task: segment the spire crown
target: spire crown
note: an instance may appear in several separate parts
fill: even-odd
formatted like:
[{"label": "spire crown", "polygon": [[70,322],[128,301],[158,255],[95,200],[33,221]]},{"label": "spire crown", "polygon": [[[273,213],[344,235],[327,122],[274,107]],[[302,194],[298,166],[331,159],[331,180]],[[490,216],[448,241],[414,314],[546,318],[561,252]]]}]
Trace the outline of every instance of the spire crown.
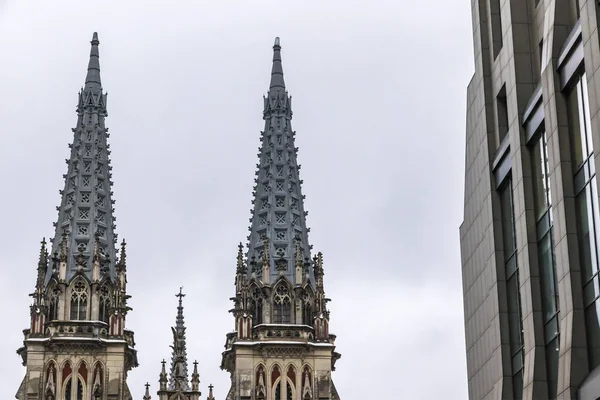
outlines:
[{"label": "spire crown", "polygon": [[263,113],[265,127],[261,134],[261,147],[259,147],[259,160],[253,193],[253,206],[246,265],[253,266],[253,260],[261,264],[261,269],[250,268],[249,275],[257,270],[257,277],[267,284],[270,280],[264,276],[266,270],[274,280],[280,275],[284,275],[293,283],[299,284],[295,270],[296,258],[296,236],[300,242],[301,259],[311,256],[303,201],[304,197],[301,190],[302,181],[299,176],[300,166],[297,161],[297,149],[295,145],[295,134],[291,126],[292,116],[290,98],[285,90],[281,60],[281,47],[279,38],[275,38],[273,49],[273,60],[269,92],[265,99],[265,107]]},{"label": "spire crown", "polygon": [[90,55],[88,66],[87,74],[85,82],[85,91],[92,90],[97,96],[101,91],[100,67],[99,62],[99,48],[98,50],[99,43],[98,36],[97,32],[94,32],[92,37]]},{"label": "spire crown", "polygon": [[282,62],[281,55],[281,48],[280,41],[279,37],[276,37],[273,48],[273,61],[271,75],[270,88],[270,92],[274,89],[281,89],[285,92],[285,84],[283,76]]},{"label": "spire crown", "polygon": [[[106,97],[102,92],[98,50],[99,42],[97,32],[92,36],[90,55],[84,89],[80,92],[77,110],[78,120],[75,128],[73,128],[74,137],[70,146],[70,157],[66,160],[67,166],[64,188],[61,192],[58,220],[55,224],[55,233],[52,243],[52,253],[60,253],[60,262],[66,262],[65,276],[61,279],[68,281],[75,275],[78,265],[82,273],[91,281],[93,272],[92,264],[95,255],[102,255],[104,265],[110,278],[115,279],[116,244],[117,240],[112,194],[112,177],[109,154],[108,130],[105,126],[106,108]],[[45,280],[46,285],[52,277],[51,268],[47,268]]]}]

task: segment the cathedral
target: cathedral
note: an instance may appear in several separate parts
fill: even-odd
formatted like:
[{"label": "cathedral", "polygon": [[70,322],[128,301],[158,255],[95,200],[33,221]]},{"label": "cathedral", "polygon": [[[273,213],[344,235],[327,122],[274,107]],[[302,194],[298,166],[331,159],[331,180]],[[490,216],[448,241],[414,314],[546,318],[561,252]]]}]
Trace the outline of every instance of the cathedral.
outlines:
[{"label": "cathedral", "polygon": [[[119,239],[116,232],[108,129],[105,124],[107,113],[107,97],[101,85],[98,36],[94,32],[85,83],[78,96],[77,119],[70,151],[53,239],[41,241],[35,286],[30,307],[30,326],[24,330],[23,346],[17,350],[27,371],[14,397],[19,400],[131,400],[139,388],[130,389],[127,382],[129,372],[138,365],[134,334],[126,325],[128,312],[127,271],[127,242]],[[235,330],[227,334],[220,368],[230,373],[231,387],[221,398],[227,400],[340,400],[331,376],[340,354],[335,351],[335,336],[329,332],[329,314],[324,287],[324,265],[322,253],[314,253],[309,243],[297,155],[291,123],[292,116],[291,99],[285,87],[279,38],[275,38],[269,90],[264,99],[263,118],[265,122],[254,183],[250,232],[246,248],[240,243],[233,275],[235,279],[231,313],[235,321]],[[157,385],[146,384],[143,400],[200,400],[201,394],[197,361],[190,367],[187,356],[183,300],[185,294],[179,290],[175,327],[171,327],[173,339],[170,364],[163,360]],[[213,387],[209,384],[207,400],[214,400]]]}]

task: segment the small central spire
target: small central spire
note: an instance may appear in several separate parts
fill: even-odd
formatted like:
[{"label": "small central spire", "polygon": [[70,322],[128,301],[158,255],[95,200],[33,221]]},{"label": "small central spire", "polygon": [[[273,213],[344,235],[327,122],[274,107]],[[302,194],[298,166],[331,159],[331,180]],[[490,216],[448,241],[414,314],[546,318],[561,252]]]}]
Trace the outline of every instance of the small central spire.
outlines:
[{"label": "small central spire", "polygon": [[279,88],[285,90],[285,85],[283,75],[280,40],[278,36],[277,38],[276,36],[273,48],[274,53],[273,56],[273,62],[271,76],[270,89]]},{"label": "small central spire", "polygon": [[87,74],[85,82],[85,90],[92,90],[95,92],[100,92],[101,90],[100,66],[99,61],[99,51],[98,47],[99,43],[98,36],[97,32],[93,32],[93,37],[91,43],[90,59],[89,60]]},{"label": "small central spire", "polygon": [[180,389],[185,390],[190,390],[189,386],[187,354],[186,346],[185,327],[184,321],[182,300],[185,295],[182,290],[184,288],[180,286],[180,292],[175,296],[179,298],[176,321],[176,326],[172,328],[173,338],[171,366],[169,380],[169,390],[176,390]]}]

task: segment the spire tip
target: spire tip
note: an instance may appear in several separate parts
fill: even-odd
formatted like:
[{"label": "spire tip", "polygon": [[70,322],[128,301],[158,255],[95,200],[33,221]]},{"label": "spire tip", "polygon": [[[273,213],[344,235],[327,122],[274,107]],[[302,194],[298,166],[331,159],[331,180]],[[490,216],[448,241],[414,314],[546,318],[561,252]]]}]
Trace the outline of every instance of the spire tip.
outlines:
[{"label": "spire tip", "polygon": [[276,37],[274,42],[274,46],[280,46],[280,38],[278,37]]}]

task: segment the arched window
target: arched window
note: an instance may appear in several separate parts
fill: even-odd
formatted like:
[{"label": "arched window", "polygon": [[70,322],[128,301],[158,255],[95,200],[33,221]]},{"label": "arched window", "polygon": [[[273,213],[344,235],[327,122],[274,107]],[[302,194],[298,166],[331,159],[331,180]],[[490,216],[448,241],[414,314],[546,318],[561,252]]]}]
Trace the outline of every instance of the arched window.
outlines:
[{"label": "arched window", "polygon": [[281,395],[281,381],[279,381],[275,389],[275,400],[282,400]]},{"label": "arched window", "polygon": [[67,382],[64,388],[64,400],[84,400],[84,387],[83,382],[81,378],[77,379],[77,385],[75,395],[73,398],[73,377],[69,377]]},{"label": "arched window", "polygon": [[48,314],[48,319],[49,321],[53,321],[58,319],[58,315],[59,293],[59,289],[54,287],[53,287],[49,289]]},{"label": "arched window", "polygon": [[88,296],[87,291],[87,287],[83,281],[79,280],[73,286],[71,290],[71,301],[70,320],[86,320],[87,314],[87,300]]},{"label": "arched window", "polygon": [[99,308],[99,320],[108,324],[109,322],[110,297],[109,289],[105,286],[103,286],[100,291]]},{"label": "arched window", "polygon": [[274,297],[274,323],[279,324],[287,324],[291,323],[291,299],[286,285],[282,284],[277,287]]},{"label": "arched window", "polygon": [[302,309],[303,324],[306,325],[312,326],[313,324],[313,316],[312,297],[308,292],[304,294],[303,301],[303,311]]},{"label": "arched window", "polygon": [[287,383],[287,391],[286,389],[287,395],[287,400],[293,400],[293,397],[292,384],[290,380],[288,380]]},{"label": "arched window", "polygon": [[252,292],[251,306],[252,312],[253,321],[253,325],[258,325],[262,323],[263,311],[263,301],[262,294],[259,288],[255,287]]},{"label": "arched window", "polygon": [[64,387],[64,400],[72,400],[72,379],[69,378],[65,386]]}]

